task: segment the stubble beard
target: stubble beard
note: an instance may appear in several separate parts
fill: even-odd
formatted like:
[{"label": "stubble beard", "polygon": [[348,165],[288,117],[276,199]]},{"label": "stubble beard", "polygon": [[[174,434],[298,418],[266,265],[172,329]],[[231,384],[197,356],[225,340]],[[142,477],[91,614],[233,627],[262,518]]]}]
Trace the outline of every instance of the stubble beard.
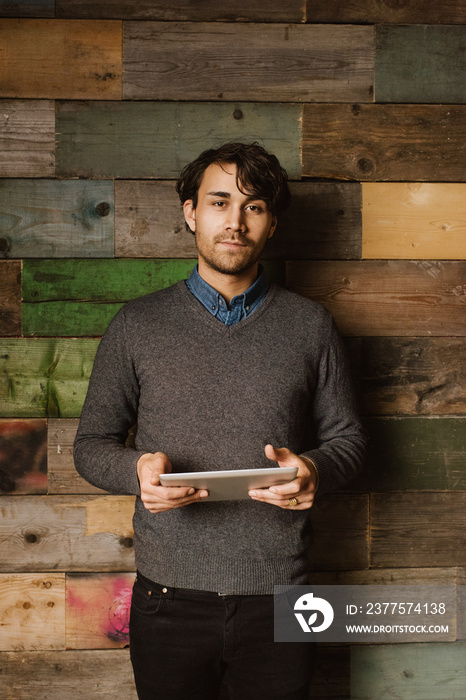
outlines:
[{"label": "stubble beard", "polygon": [[[243,237],[237,237],[233,238],[229,237],[221,236],[214,238],[212,245],[208,248],[203,245],[199,246],[199,237],[197,229],[195,232],[195,241],[199,254],[207,265],[213,270],[219,273],[227,275],[240,275],[249,271],[258,261],[265,246],[265,241],[263,245],[256,247],[250,243]],[[219,252],[216,248],[217,244],[223,241],[231,241],[239,240],[244,246],[240,251],[230,251]]]}]

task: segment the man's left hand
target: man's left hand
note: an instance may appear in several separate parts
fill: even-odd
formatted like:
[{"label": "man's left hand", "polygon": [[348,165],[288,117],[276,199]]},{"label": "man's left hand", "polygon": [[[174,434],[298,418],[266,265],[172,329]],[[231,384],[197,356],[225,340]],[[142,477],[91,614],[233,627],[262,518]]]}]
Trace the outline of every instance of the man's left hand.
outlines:
[{"label": "man's left hand", "polygon": [[285,509],[302,510],[311,508],[315,497],[317,474],[311,462],[293,453],[287,448],[275,448],[271,445],[267,445],[264,452],[268,458],[277,462],[280,467],[298,467],[297,478],[285,484],[273,486],[265,489],[255,489],[248,492],[252,499],[269,503]]}]

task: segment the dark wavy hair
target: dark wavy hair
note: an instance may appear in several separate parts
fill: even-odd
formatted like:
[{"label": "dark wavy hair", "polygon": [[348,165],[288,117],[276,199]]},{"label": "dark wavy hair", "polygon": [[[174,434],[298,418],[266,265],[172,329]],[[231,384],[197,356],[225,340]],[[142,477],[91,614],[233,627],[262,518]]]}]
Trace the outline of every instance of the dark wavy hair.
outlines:
[{"label": "dark wavy hair", "polygon": [[270,212],[275,216],[288,207],[291,200],[287,173],[281,166],[276,156],[267,152],[264,148],[257,143],[247,144],[236,142],[229,142],[215,149],[209,149],[200,154],[198,158],[184,167],[176,184],[176,188],[182,204],[187,200],[191,199],[196,209],[198,201],[198,192],[205,170],[213,163],[219,164],[226,163],[235,164],[237,169],[237,186],[239,190],[248,194],[252,194],[265,202]]}]

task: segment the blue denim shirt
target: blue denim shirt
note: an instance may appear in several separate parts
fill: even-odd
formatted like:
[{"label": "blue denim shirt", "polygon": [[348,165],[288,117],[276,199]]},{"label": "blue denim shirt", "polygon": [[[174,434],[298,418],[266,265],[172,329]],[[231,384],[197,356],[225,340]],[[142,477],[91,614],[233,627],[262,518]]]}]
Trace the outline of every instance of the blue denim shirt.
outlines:
[{"label": "blue denim shirt", "polygon": [[255,282],[243,293],[232,298],[228,305],[220,293],[213,288],[200,276],[196,265],[192,272],[190,277],[186,282],[187,287],[191,292],[204,306],[213,316],[226,325],[232,325],[245,318],[256,310],[264,300],[267,294],[269,287],[269,282],[262,267],[259,268],[259,275]]}]

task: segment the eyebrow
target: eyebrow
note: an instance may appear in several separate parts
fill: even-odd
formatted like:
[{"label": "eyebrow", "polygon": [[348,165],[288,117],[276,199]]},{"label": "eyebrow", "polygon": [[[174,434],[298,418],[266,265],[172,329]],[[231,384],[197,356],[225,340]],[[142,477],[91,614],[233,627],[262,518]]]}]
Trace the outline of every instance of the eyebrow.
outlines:
[{"label": "eyebrow", "polygon": [[[207,195],[210,196],[219,197],[229,199],[231,198],[231,193],[222,191],[210,191],[212,192],[207,192]],[[259,196],[254,194],[251,194],[247,195],[247,201],[255,201],[253,200],[265,201]]]},{"label": "eyebrow", "polygon": [[207,195],[218,197],[227,198],[231,198],[231,194],[227,192],[219,191],[210,191],[212,192],[208,192]]}]

